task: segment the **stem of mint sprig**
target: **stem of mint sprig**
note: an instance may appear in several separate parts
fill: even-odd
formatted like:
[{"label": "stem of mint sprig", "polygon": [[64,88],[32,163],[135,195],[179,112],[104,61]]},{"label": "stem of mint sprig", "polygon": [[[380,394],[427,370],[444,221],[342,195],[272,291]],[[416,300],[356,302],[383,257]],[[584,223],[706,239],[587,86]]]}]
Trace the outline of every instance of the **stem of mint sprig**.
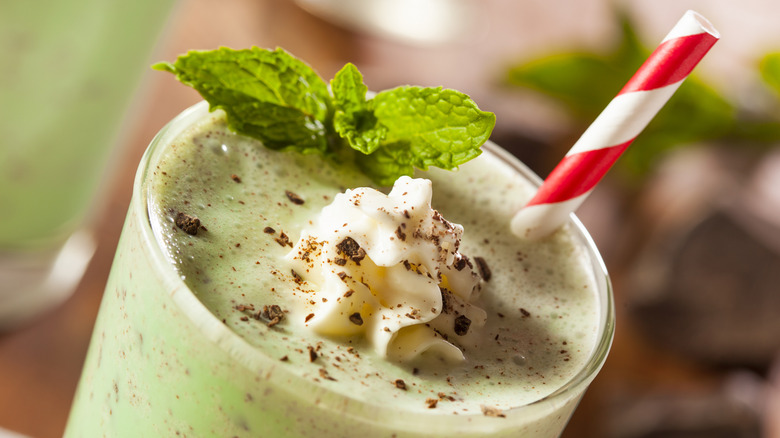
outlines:
[{"label": "stem of mint sprig", "polygon": [[[413,174],[415,168],[426,170],[431,166],[452,170],[480,154],[480,148],[489,137],[495,124],[495,114],[480,110],[474,101],[463,93],[451,89],[404,86],[379,92],[369,100],[362,75],[353,64],[346,64],[330,82],[330,86],[309,66],[282,49],[270,50],[254,47],[242,50],[223,48],[211,51],[191,51],[181,56],[173,63],[156,63],[152,68],[173,73],[179,81],[194,88],[209,104],[211,110],[221,109],[226,113],[228,127],[237,133],[255,138],[271,149],[321,154],[335,157],[353,156],[357,166],[378,185],[390,185],[400,176]],[[344,149],[354,150],[358,153],[344,154]]]}]

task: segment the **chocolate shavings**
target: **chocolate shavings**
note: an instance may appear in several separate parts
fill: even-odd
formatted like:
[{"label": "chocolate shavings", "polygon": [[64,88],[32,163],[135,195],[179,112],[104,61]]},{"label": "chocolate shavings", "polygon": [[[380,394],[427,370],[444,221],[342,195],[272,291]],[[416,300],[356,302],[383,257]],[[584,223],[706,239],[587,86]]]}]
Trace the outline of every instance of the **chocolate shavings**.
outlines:
[{"label": "chocolate shavings", "polygon": [[486,261],[481,257],[474,257],[480,275],[485,282],[489,281],[491,277],[491,272],[488,266]]},{"label": "chocolate shavings", "polygon": [[285,193],[287,197],[293,204],[300,205],[304,204],[304,200],[298,195],[295,193],[288,190],[289,191],[285,191]]},{"label": "chocolate shavings", "polygon": [[175,225],[186,233],[190,235],[197,235],[198,229],[200,226],[200,221],[197,217],[186,214],[180,211],[175,218]]},{"label": "chocolate shavings", "polygon": [[352,313],[354,314],[349,315],[349,320],[354,324],[359,326],[363,325],[363,320],[361,314],[358,312]]},{"label": "chocolate shavings", "polygon": [[350,237],[345,237],[341,242],[336,245],[336,247],[340,253],[344,254],[347,258],[359,265],[361,260],[366,257],[366,252],[359,245],[355,240]]},{"label": "chocolate shavings", "polygon": [[463,336],[467,334],[470,327],[471,321],[469,318],[464,315],[460,315],[455,318],[454,325],[454,332],[459,336]]}]

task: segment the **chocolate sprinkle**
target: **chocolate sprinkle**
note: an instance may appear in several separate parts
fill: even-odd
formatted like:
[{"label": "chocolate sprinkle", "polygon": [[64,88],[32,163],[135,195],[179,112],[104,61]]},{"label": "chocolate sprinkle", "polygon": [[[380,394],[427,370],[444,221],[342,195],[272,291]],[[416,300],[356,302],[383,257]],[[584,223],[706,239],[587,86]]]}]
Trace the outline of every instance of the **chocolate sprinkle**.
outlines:
[{"label": "chocolate sprinkle", "polygon": [[464,269],[467,266],[471,267],[472,266],[469,260],[465,255],[461,255],[461,258],[458,259],[454,261],[453,266],[456,270],[460,271]]},{"label": "chocolate sprinkle", "polygon": [[470,327],[471,321],[469,318],[464,315],[459,315],[454,322],[454,332],[459,336],[463,336],[467,334]]},{"label": "chocolate sprinkle", "polygon": [[284,232],[280,232],[280,236],[274,240],[281,246],[288,246],[293,247],[292,242],[290,242],[289,238]]},{"label": "chocolate sprinkle", "polygon": [[395,233],[398,238],[402,241],[405,241],[406,239],[406,235],[403,231],[402,226],[399,225],[396,230]]},{"label": "chocolate sprinkle", "polygon": [[190,235],[197,235],[198,229],[200,226],[200,221],[197,217],[193,216],[180,212],[179,212],[175,219],[175,225],[186,233]]},{"label": "chocolate sprinkle", "polygon": [[349,316],[349,320],[354,324],[360,326],[363,324],[363,320],[361,315],[359,312],[355,312]]},{"label": "chocolate sprinkle", "polygon": [[486,406],[482,405],[481,408],[482,411],[485,416],[492,417],[501,418],[505,418],[505,414],[499,409],[494,407]]},{"label": "chocolate sprinkle", "polygon": [[447,288],[441,288],[442,306],[442,313],[445,314],[451,313],[453,310],[452,298],[451,293]]},{"label": "chocolate sprinkle", "polygon": [[355,240],[350,237],[345,237],[341,242],[336,245],[336,247],[339,251],[341,253],[345,255],[354,262],[359,265],[360,261],[366,256],[366,252],[359,245]]},{"label": "chocolate sprinkle", "polygon": [[282,320],[284,316],[284,312],[279,305],[264,305],[262,311],[258,313],[259,316],[267,320],[267,326],[272,327],[277,324]]},{"label": "chocolate sprinkle", "polygon": [[304,200],[298,195],[293,192],[289,191],[285,191],[285,193],[288,199],[293,203],[297,205],[301,205],[304,204]]},{"label": "chocolate sprinkle", "polygon": [[489,281],[491,277],[491,272],[488,266],[486,261],[481,257],[474,257],[478,269],[480,274],[484,281]]},{"label": "chocolate sprinkle", "polygon": [[326,369],[322,368],[319,371],[320,377],[327,380],[333,381],[337,381],[336,379],[329,375],[329,374]]},{"label": "chocolate sprinkle", "polygon": [[318,357],[318,355],[316,351],[313,346],[308,346],[307,349],[308,349],[309,357],[310,362],[314,362]]}]

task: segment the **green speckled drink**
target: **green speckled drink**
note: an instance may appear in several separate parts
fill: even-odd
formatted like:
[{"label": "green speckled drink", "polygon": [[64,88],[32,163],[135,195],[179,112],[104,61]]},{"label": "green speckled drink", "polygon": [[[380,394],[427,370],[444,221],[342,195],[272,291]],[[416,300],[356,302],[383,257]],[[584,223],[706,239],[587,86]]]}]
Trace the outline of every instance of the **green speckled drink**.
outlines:
[{"label": "green speckled drink", "polygon": [[[486,260],[491,273],[477,302],[488,314],[478,344],[464,349],[465,361],[454,364],[405,364],[379,357],[361,339],[320,336],[308,330],[291,297],[297,281],[283,260],[305,225],[345,188],[372,185],[366,177],[349,166],[335,164],[318,156],[273,151],[227,130],[223,112],[209,113],[204,102],[181,114],[158,135],[144,157],[136,179],[134,194],[66,431],[65,437],[128,436],[247,437],[294,437],[559,436],[582,395],[603,364],[612,339],[614,316],[609,280],[593,244],[575,219],[548,239],[534,244],[514,238],[509,231],[510,218],[530,195],[537,178],[497,146],[486,144],[484,153],[455,172],[433,170],[417,174],[433,182],[432,206],[446,218],[464,226],[462,252]],[[285,312],[281,320],[271,320],[259,310],[277,305]],[[182,215],[200,220],[193,228],[180,223]]]},{"label": "green speckled drink", "polygon": [[0,3],[0,181],[0,330],[12,327],[40,312],[61,303],[77,285],[95,249],[90,214],[98,213],[100,183],[107,173],[106,167],[117,140],[120,123],[141,78],[143,69],[173,4],[174,0],[146,0],[129,2],[96,0],[5,1]]}]

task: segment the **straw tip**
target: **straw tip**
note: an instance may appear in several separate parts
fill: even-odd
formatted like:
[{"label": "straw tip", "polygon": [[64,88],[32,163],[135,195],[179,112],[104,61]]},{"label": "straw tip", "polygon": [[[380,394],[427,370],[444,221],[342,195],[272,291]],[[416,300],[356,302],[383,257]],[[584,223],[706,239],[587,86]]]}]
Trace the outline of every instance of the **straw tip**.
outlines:
[{"label": "straw tip", "polygon": [[709,34],[716,39],[720,39],[720,33],[715,28],[709,20],[699,13],[692,10],[688,10],[684,15],[683,19],[687,18],[694,21],[700,29]]}]

